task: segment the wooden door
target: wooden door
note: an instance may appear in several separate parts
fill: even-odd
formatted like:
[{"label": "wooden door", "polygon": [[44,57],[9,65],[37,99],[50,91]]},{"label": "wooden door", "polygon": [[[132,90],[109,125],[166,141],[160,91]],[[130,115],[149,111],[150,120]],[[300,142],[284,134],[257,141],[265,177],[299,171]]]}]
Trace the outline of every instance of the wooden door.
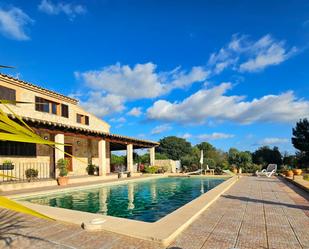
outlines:
[{"label": "wooden door", "polygon": [[[73,164],[72,166],[73,160],[72,162],[72,157],[66,154],[65,153],[65,158],[68,162],[68,171],[71,172],[73,171]],[[73,155],[73,150],[72,146],[65,146],[65,152],[71,155]]]}]

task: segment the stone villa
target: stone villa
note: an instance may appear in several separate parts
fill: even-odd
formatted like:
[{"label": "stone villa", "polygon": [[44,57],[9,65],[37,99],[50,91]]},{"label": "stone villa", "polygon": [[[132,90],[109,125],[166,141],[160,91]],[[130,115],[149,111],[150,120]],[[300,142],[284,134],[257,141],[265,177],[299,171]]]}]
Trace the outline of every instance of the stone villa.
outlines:
[{"label": "stone villa", "polygon": [[[69,161],[69,175],[76,176],[87,175],[86,168],[88,164],[93,164],[99,166],[99,174],[103,176],[108,174],[112,171],[110,161],[111,155],[111,151],[122,150],[126,150],[127,154],[127,170],[134,173],[133,160],[133,150],[140,148],[149,148],[150,154],[150,164],[154,165],[155,157],[155,148],[159,143],[113,134],[110,133],[110,125],[99,118],[88,112],[78,105],[78,100],[61,94],[0,73],[0,99],[14,100],[18,101],[31,102],[31,104],[22,104],[10,105],[10,108],[17,114],[44,139],[66,144],[71,146],[59,146],[61,150],[73,155],[73,159],[65,154],[65,153],[45,145],[28,144],[24,143],[4,141],[0,141],[0,165],[6,160],[12,161],[15,166],[14,173],[20,177],[24,174],[22,167],[38,168],[40,178],[52,178],[56,177],[56,168],[55,163],[61,158],[67,158]],[[0,106],[2,110],[9,113],[4,106]]]}]

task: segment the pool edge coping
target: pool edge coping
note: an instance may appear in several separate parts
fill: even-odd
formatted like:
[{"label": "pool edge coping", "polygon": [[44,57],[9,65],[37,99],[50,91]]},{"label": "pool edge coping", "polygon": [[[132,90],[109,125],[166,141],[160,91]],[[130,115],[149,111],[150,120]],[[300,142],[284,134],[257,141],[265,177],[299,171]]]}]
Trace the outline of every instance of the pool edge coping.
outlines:
[{"label": "pool edge coping", "polygon": [[[179,234],[197,219],[199,215],[203,212],[236,182],[240,178],[237,176],[232,176],[214,188],[169,214],[157,221],[152,223],[116,217],[102,215],[79,211],[41,205],[32,203],[25,201],[17,201],[26,206],[52,218],[58,221],[80,225],[83,223],[89,223],[91,220],[99,218],[104,219],[104,223],[101,225],[99,230],[103,230],[127,236],[151,241],[160,243],[165,246],[169,245]],[[161,177],[155,176],[156,179]],[[112,183],[106,183],[112,185]],[[77,190],[79,188],[73,188]]]}]

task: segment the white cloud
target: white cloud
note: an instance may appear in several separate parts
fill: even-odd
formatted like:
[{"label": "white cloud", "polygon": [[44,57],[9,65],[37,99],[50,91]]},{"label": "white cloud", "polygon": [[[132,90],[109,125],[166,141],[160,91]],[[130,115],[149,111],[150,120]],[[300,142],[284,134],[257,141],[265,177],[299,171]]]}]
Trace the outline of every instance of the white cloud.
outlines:
[{"label": "white cloud", "polygon": [[113,113],[121,112],[125,109],[124,102],[124,98],[120,96],[113,95],[111,94],[103,95],[99,92],[90,92],[88,97],[87,95],[87,101],[81,101],[81,105],[88,111],[91,113],[100,117]]},{"label": "white cloud", "polygon": [[249,72],[259,71],[264,69],[266,67],[272,65],[277,65],[281,63],[287,59],[296,52],[296,48],[292,48],[288,53],[284,48],[282,42],[279,43],[270,45],[270,46],[266,48],[262,51],[257,54],[255,58],[250,59],[239,66],[239,70],[242,72],[248,71]]},{"label": "white cloud", "polygon": [[142,113],[141,109],[143,108],[139,107],[135,107],[133,108],[126,114],[130,116],[139,117]]},{"label": "white cloud", "polygon": [[[216,53],[211,54],[207,66],[196,66],[186,70],[177,67],[169,71],[159,71],[157,65],[151,62],[131,66],[118,63],[106,66],[101,69],[81,72],[75,72],[76,79],[82,81],[85,88],[97,93],[104,97],[113,96],[121,102],[120,108],[124,109],[124,103],[140,99],[153,99],[165,95],[176,89],[186,88],[197,82],[206,82],[211,75],[219,74],[227,68],[242,72],[250,72],[259,71],[271,65],[278,65],[290,57],[296,52],[296,48],[287,48],[284,41],[277,41],[270,35],[266,35],[256,41],[250,40],[248,36],[233,35],[231,41]],[[244,101],[244,96],[225,96],[226,91],[231,88],[231,84],[227,83],[210,89],[202,89],[183,101],[172,103],[166,100],[158,100],[148,109],[147,114],[150,119],[160,119],[170,121],[175,120],[179,122],[194,123],[203,122],[207,119],[212,118],[235,121],[241,123],[251,123],[257,121],[271,121],[272,116],[262,112],[264,107],[271,106],[270,111],[281,121],[290,121],[300,114],[308,114],[304,110],[303,105],[308,105],[306,101],[296,100],[292,92],[288,92],[278,95],[267,95],[260,99],[255,99],[251,101]],[[141,116],[141,110],[139,106],[129,111],[126,115]],[[93,109],[101,109],[100,105],[89,99],[87,103],[92,103]],[[291,104],[291,106],[273,106],[271,102],[278,104]],[[105,110],[100,113],[110,113]],[[111,112],[115,108],[109,108]]]},{"label": "white cloud", "polygon": [[156,135],[169,130],[171,129],[171,126],[167,124],[162,124],[164,125],[159,125],[152,129],[151,133],[152,135]]},{"label": "white cloud", "polygon": [[212,140],[225,139],[232,138],[236,135],[224,133],[220,133],[214,132],[215,133],[207,134],[202,134],[197,136],[198,139],[201,140]]},{"label": "white cloud", "polygon": [[86,13],[86,9],[85,7],[81,5],[77,5],[69,3],[66,3],[60,2],[56,4],[51,1],[47,0],[42,0],[38,7],[39,10],[47,14],[52,15],[57,15],[63,13],[68,16],[71,20],[73,19],[78,15]]},{"label": "white cloud", "polygon": [[265,138],[257,143],[260,145],[272,145],[281,144],[288,143],[289,141],[289,139],[285,138],[269,137],[271,138]]},{"label": "white cloud", "polygon": [[166,121],[170,122],[191,123],[200,123],[204,122],[208,119],[214,118],[217,120],[227,120],[243,124],[249,124],[255,122],[291,122],[309,116],[309,101],[300,99],[296,99],[292,91],[285,92],[279,95],[267,95],[259,99],[254,99],[250,101],[245,101],[245,96],[233,95],[229,96],[225,93],[232,88],[232,83],[224,83],[209,89],[202,89],[180,102],[171,102],[164,100],[157,100],[151,107],[147,109],[147,115],[149,119]]},{"label": "white cloud", "polygon": [[109,120],[110,122],[119,123],[125,123],[126,121],[127,120],[123,117],[118,117],[120,118],[113,118]]},{"label": "white cloud", "polygon": [[182,71],[178,68],[168,72],[156,72],[156,65],[150,62],[143,64],[137,64],[133,67],[126,65],[122,65],[119,63],[105,67],[100,70],[94,70],[81,73],[76,71],[75,75],[77,79],[83,80],[87,87],[95,90],[102,91],[124,97],[130,100],[148,98],[154,98],[163,95],[176,88],[182,88],[196,82],[204,81],[207,77],[208,73],[200,67],[194,67],[188,72]]},{"label": "white cloud", "polygon": [[0,8],[0,32],[4,35],[10,38],[18,40],[28,40],[31,38],[26,34],[25,30],[25,27],[30,24],[34,22],[25,12],[19,8],[15,7],[11,7],[10,9],[6,10]]},{"label": "white cloud", "polygon": [[222,72],[226,68],[230,67],[234,70],[242,72],[255,72],[260,71],[269,66],[277,65],[283,62],[289,58],[296,53],[297,49],[295,47],[289,48],[286,46],[285,41],[278,41],[274,39],[270,34],[266,35],[256,41],[249,40],[247,36],[242,35],[242,37],[236,34],[232,36],[232,40],[223,48],[222,48],[216,53],[211,54],[208,63],[209,66],[212,67],[213,73],[217,74]]},{"label": "white cloud", "polygon": [[185,133],[182,135],[179,136],[183,138],[185,139],[188,139],[192,137],[193,136],[189,133]]}]

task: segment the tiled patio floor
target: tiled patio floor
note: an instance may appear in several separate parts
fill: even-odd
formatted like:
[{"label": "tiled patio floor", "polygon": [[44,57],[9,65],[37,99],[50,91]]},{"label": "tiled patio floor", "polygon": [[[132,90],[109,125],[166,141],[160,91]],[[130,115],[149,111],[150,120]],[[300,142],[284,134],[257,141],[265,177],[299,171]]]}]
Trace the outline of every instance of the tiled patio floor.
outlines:
[{"label": "tiled patio floor", "polygon": [[[171,244],[169,248],[177,249],[234,248],[249,249],[260,248],[305,248],[309,249],[309,202],[305,198],[298,194],[288,185],[275,178],[270,179],[251,177],[242,177],[235,185],[222,196],[208,209]],[[43,220],[15,213],[5,210],[0,210],[0,248],[104,248],[113,248],[117,249],[128,248],[141,248],[145,249],[162,248],[159,244],[126,237],[121,235],[103,231],[97,232],[86,232],[77,226],[68,224]]]},{"label": "tiled patio floor", "polygon": [[182,233],[170,247],[171,248],[195,249],[218,248],[239,248],[243,249],[268,248],[288,249],[297,248],[309,248],[309,218],[304,211],[309,211],[309,202],[277,178],[268,179],[266,178],[244,177],[222,196],[208,209],[201,216],[201,217]]}]

